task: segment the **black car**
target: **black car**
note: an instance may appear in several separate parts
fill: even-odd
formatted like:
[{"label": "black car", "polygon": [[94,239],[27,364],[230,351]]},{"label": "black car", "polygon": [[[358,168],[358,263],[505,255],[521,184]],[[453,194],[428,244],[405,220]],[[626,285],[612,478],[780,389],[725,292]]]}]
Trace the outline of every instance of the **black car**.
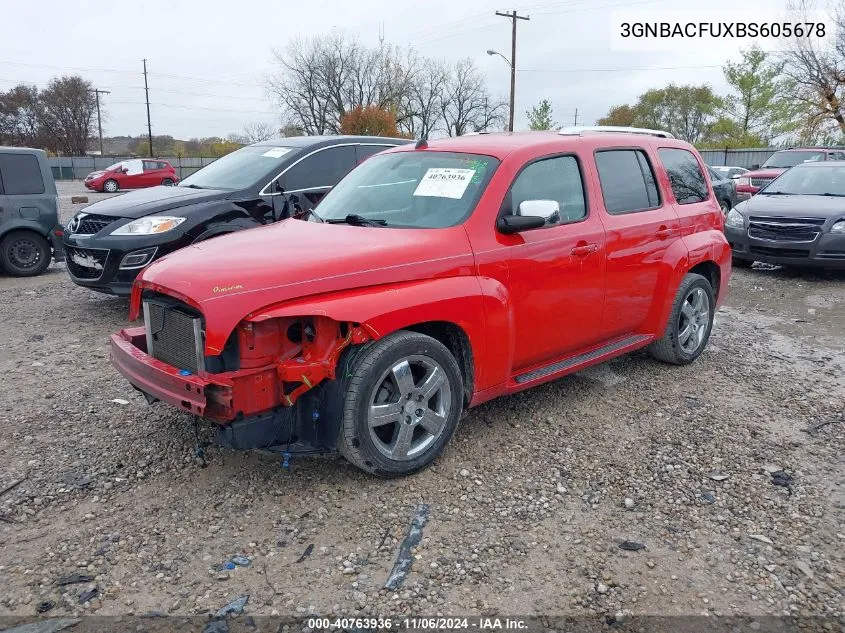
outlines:
[{"label": "black car", "polygon": [[734,267],[748,267],[755,261],[786,265],[845,269],[845,161],[820,161],[800,164],[786,171],[751,198],[729,211],[725,224],[725,234],[732,248]]},{"label": "black car", "polygon": [[187,177],[177,186],[160,186],[136,191],[95,203],[73,217],[64,229],[64,243],[68,271],[73,283],[106,293],[127,295],[138,272],[155,259],[193,243],[224,234],[268,224],[312,208],[348,171],[370,156],[391,147],[410,142],[404,139],[348,136],[312,136],[278,139],[253,144],[225,156]]},{"label": "black car", "polygon": [[724,215],[726,213],[737,204],[736,182],[730,178],[716,171],[712,167],[707,167],[707,171],[711,181],[716,198]]}]

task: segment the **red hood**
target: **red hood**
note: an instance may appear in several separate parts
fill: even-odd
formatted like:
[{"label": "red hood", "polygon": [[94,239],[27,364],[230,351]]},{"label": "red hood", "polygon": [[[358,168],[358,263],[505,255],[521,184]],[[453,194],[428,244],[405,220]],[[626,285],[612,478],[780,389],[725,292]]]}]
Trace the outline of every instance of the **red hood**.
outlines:
[{"label": "red hood", "polygon": [[236,324],[251,313],[271,305],[311,295],[360,287],[452,276],[472,274],[474,261],[468,239],[463,227],[440,229],[396,229],[286,220],[277,224],[223,236],[181,249],[153,263],[138,276],[133,292],[130,318],[137,318],[141,288],[150,288],[179,298],[200,309],[206,319],[206,349],[209,354],[219,353]]},{"label": "red hood", "polygon": [[774,178],[780,175],[787,170],[784,168],[769,168],[765,169],[762,169],[750,171],[745,173],[740,176],[743,178],[751,177],[756,178]]}]

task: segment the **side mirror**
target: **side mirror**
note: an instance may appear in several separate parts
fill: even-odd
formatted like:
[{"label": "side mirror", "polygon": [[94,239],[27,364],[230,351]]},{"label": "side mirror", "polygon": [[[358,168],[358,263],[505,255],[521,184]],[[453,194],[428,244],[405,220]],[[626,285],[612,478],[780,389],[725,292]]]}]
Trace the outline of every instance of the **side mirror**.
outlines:
[{"label": "side mirror", "polygon": [[516,216],[527,217],[537,217],[541,218],[546,222],[550,222],[555,223],[560,221],[560,206],[558,202],[553,200],[548,200],[541,199],[537,200],[528,200],[521,202],[516,212]]},{"label": "side mirror", "polygon": [[510,215],[500,217],[497,222],[497,229],[504,234],[512,234],[527,230],[535,229],[543,227],[547,222],[544,218],[537,216],[527,216]]}]

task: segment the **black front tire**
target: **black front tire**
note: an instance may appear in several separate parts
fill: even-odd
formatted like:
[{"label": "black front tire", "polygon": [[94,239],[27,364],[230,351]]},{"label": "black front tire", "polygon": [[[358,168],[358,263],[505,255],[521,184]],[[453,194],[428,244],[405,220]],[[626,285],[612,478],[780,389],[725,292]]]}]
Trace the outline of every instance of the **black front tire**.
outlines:
[{"label": "black front tire", "polygon": [[4,237],[0,243],[0,268],[11,276],[20,277],[35,276],[44,272],[50,264],[51,258],[51,248],[48,242],[43,236],[31,231],[13,231]]},{"label": "black front tire", "polygon": [[[698,358],[705,348],[709,339],[712,328],[715,311],[715,301],[713,289],[709,281],[703,276],[693,273],[688,273],[683,279],[676,293],[666,330],[661,338],[650,345],[648,350],[654,358],[667,363],[681,365],[689,364]],[[683,324],[688,322],[684,313],[685,305],[689,297],[699,290],[703,292],[708,302],[706,323],[702,323],[703,331],[701,340],[694,349],[685,348],[681,340]]]},{"label": "black front tire", "polygon": [[[414,332],[401,330],[380,340],[349,350],[339,362],[339,379],[343,401],[343,410],[338,442],[338,450],[350,463],[369,473],[385,477],[406,476],[426,468],[440,455],[456,430],[462,413],[464,394],[461,370],[454,356],[442,343],[428,336]],[[388,457],[377,447],[370,431],[370,408],[381,386],[380,378],[394,367],[411,357],[429,359],[443,370],[449,393],[449,408],[442,431],[428,447],[418,455],[399,460]]]},{"label": "black front tire", "polygon": [[172,186],[174,185],[174,181],[172,179],[166,178],[162,180],[161,184],[164,186]]}]

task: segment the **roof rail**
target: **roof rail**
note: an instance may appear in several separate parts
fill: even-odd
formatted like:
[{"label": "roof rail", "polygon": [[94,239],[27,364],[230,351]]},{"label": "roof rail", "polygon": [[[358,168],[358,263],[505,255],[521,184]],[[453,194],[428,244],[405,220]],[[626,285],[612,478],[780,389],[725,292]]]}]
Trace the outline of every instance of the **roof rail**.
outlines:
[{"label": "roof rail", "polygon": [[613,133],[623,133],[647,135],[655,136],[665,138],[675,138],[674,135],[666,131],[634,127],[614,126],[580,126],[576,127],[565,127],[558,131],[560,135],[576,135],[580,136],[586,133],[604,132]]}]

